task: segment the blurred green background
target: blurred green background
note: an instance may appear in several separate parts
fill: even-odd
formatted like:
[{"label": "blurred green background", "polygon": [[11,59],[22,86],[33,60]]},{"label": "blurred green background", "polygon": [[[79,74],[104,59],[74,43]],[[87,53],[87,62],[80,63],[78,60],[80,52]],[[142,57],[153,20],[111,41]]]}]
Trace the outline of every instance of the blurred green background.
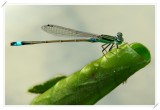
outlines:
[{"label": "blurred green background", "polygon": [[128,79],[126,84],[122,84],[110,93],[97,103],[97,105],[119,105],[123,104],[128,105],[153,105],[155,102],[155,5],[62,5],[6,5],[5,8],[5,77],[5,105],[28,105],[31,101],[36,95],[27,92],[28,88],[36,84],[40,83],[49,79],[55,76],[63,74],[68,75],[80,69],[88,63],[102,56],[101,49],[102,44],[98,43],[63,43],[47,44],[13,47],[10,46],[10,42],[15,41],[28,40],[45,40],[68,39],[65,37],[56,37],[44,32],[41,28],[42,25],[50,24],[54,24],[96,34],[103,34],[116,35],[117,32],[122,32],[124,36],[125,42],[131,43],[134,42],[139,42],[145,45],[150,50],[151,54],[151,63],[141,70],[136,73]]}]

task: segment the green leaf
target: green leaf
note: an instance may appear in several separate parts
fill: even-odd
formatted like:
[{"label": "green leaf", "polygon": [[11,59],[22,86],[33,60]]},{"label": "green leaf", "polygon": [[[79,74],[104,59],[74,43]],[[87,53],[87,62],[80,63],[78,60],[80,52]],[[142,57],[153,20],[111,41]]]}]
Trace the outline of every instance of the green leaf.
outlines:
[{"label": "green leaf", "polygon": [[53,86],[59,81],[64,78],[66,78],[66,76],[58,76],[56,77],[51,79],[47,81],[42,84],[36,85],[30,88],[28,91],[32,93],[43,93],[44,92]]},{"label": "green leaf", "polygon": [[42,105],[87,105],[94,104],[110,92],[119,85],[125,81],[132,75],[139,70],[147,65],[150,61],[151,57],[148,49],[143,45],[139,43],[135,43],[131,44],[124,44],[119,47],[119,49],[112,49],[112,51],[107,53],[106,55],[86,65],[85,67],[78,71],[63,79],[59,81],[53,86],[45,92],[34,99],[33,100],[31,104]]}]

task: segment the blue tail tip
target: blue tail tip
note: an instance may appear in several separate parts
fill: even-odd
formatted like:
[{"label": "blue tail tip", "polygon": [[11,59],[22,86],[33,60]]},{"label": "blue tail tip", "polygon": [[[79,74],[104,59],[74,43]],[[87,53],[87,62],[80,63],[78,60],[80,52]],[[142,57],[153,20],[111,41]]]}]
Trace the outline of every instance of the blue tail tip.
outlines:
[{"label": "blue tail tip", "polygon": [[11,44],[9,45],[14,46],[21,46],[22,44],[22,42],[20,41],[16,41],[18,42],[11,42]]}]

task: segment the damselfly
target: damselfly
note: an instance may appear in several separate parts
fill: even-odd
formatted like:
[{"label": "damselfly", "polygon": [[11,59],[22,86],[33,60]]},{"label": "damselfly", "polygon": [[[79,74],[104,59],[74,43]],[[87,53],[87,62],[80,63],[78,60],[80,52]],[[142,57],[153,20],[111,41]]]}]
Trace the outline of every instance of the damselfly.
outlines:
[{"label": "damselfly", "polygon": [[49,24],[47,25],[45,25],[41,27],[45,32],[55,35],[60,36],[65,36],[82,37],[91,37],[87,39],[78,39],[62,40],[58,40],[42,41],[21,41],[11,42],[11,46],[18,46],[34,44],[48,43],[65,42],[86,42],[97,43],[95,42],[105,43],[102,46],[102,53],[105,54],[104,51],[107,52],[106,48],[107,49],[110,45],[110,47],[108,51],[110,51],[113,47],[115,44],[118,49],[118,45],[122,44],[123,40],[124,40],[122,36],[122,33],[120,32],[118,32],[116,36],[104,35],[103,34],[101,35],[94,34],[86,32],[84,32],[68,28],[66,28],[61,26]]}]

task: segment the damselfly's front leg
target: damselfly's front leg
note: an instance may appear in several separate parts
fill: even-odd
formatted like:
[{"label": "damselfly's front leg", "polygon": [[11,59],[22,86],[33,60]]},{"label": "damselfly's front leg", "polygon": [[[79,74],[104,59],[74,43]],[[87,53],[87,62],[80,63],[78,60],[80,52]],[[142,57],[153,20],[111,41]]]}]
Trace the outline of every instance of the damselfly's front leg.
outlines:
[{"label": "damselfly's front leg", "polygon": [[116,43],[116,47],[118,50],[118,45]]},{"label": "damselfly's front leg", "polygon": [[[116,54],[120,48],[121,49],[122,48],[117,45],[119,44],[116,44],[116,49],[117,47]],[[125,42],[125,43],[122,44],[124,45],[129,44]]]}]

